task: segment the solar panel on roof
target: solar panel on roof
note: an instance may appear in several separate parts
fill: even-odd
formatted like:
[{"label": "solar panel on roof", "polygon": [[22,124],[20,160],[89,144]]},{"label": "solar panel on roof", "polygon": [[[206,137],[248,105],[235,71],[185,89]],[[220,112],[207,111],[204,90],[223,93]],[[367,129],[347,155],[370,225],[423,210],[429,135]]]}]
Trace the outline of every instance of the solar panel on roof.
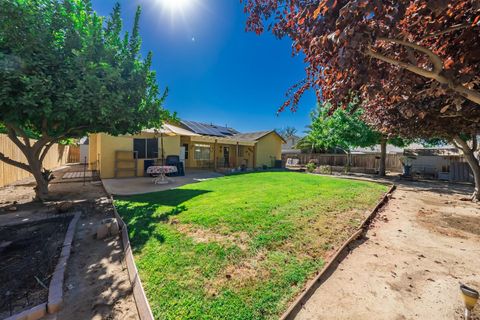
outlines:
[{"label": "solar panel on roof", "polygon": [[210,125],[202,123],[190,121],[183,121],[183,123],[196,133],[198,134],[214,136],[218,136],[222,137],[226,136],[230,136],[233,134],[231,129],[230,128],[212,125]]}]

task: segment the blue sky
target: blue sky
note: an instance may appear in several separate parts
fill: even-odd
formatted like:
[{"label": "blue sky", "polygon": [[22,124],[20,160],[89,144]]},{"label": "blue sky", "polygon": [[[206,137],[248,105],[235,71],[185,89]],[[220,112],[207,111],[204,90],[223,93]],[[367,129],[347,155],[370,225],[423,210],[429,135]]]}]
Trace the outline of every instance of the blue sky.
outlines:
[{"label": "blue sky", "polygon": [[[211,122],[221,125],[227,125],[241,131],[252,131],[295,126],[300,133],[309,122],[309,114],[315,103],[315,96],[313,92],[307,93],[301,101],[299,110],[294,114],[287,110],[277,116],[276,112],[279,106],[284,102],[286,90],[304,77],[304,66],[302,56],[291,57],[291,43],[288,39],[278,40],[268,33],[259,36],[245,32],[245,17],[240,0],[120,0],[125,30],[130,30],[137,4],[142,6],[141,33],[143,40],[142,52],[154,51],[153,67],[157,72],[158,82],[162,88],[169,86],[169,95],[165,105],[169,110],[178,112],[180,118],[188,120]],[[108,15],[116,0],[93,0],[93,8],[101,15]],[[184,2],[185,6],[180,10],[169,10],[164,1]]]}]

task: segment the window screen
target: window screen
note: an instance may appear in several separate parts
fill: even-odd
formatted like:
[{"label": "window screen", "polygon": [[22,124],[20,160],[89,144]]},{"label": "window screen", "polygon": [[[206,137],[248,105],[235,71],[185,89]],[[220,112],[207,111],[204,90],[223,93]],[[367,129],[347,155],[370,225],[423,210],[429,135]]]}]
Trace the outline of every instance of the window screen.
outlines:
[{"label": "window screen", "polygon": [[158,139],[148,139],[146,140],[147,154],[147,158],[158,158]]},{"label": "window screen", "polygon": [[195,160],[210,160],[210,147],[209,145],[205,145],[195,144],[194,147],[194,156]]},{"label": "window screen", "polygon": [[238,146],[238,157],[244,157],[244,147],[242,146]]},{"label": "window screen", "polygon": [[134,150],[137,154],[138,155],[138,159],[145,159],[146,155],[146,140],[144,139],[134,139],[133,143],[134,145]]}]

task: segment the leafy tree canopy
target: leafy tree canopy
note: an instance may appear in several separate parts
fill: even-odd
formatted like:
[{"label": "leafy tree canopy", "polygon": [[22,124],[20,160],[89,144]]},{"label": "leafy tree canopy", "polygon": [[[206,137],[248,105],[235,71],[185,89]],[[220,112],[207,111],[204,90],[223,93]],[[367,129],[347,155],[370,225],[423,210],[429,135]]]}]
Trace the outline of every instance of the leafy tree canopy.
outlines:
[{"label": "leafy tree canopy", "polygon": [[[136,12],[133,30],[123,35],[119,4],[115,6],[109,18],[99,16],[93,11],[89,0],[3,0],[0,4],[0,120],[12,140],[20,148],[27,158],[28,164],[15,161],[0,153],[0,160],[24,169],[34,174],[38,184],[44,184],[39,173],[43,159],[51,145],[63,139],[80,137],[88,133],[105,132],[115,135],[138,132],[141,128],[158,126],[170,114],[161,106],[167,93],[159,91],[154,70],[150,70],[152,59],[151,52],[143,59],[140,54],[141,40],[139,33],[140,7]],[[33,136],[37,142],[30,141]]]},{"label": "leafy tree canopy", "polygon": [[362,119],[364,111],[354,103],[349,103],[346,109],[340,108],[332,111],[329,103],[317,105],[317,109],[312,112],[311,116],[312,122],[308,127],[306,140],[311,142],[315,141],[315,148],[326,150],[336,148],[340,148],[347,152],[355,148],[364,148],[373,146],[381,143],[382,139],[386,140],[390,143],[399,146],[404,146],[409,142],[397,137],[392,137],[389,139],[384,135],[377,131],[369,125]]}]

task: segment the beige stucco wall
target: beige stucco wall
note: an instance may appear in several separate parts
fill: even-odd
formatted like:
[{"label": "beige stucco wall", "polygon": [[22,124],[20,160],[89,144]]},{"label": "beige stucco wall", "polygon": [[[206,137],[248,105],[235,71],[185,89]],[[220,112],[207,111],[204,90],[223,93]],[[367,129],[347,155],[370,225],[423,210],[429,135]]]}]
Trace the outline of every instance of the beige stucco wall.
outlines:
[{"label": "beige stucco wall", "polygon": [[98,135],[96,134],[90,134],[89,137],[88,153],[89,163],[89,169],[92,170],[96,170],[97,156],[97,141]]},{"label": "beige stucco wall", "polygon": [[[89,153],[91,157],[96,153],[100,155],[100,174],[101,178],[113,178],[115,174],[115,159],[116,151],[126,151],[122,158],[129,157],[129,152],[132,152],[132,158],[133,156],[133,138],[158,138],[158,144],[159,148],[158,153],[160,158],[161,152],[161,139],[153,134],[145,133],[136,135],[120,136],[113,136],[101,133],[102,134],[90,135],[92,136],[96,136],[96,143],[89,145]],[[164,155],[165,157],[169,155],[179,155],[180,151],[180,136],[163,136]],[[139,159],[137,163],[137,176],[143,176],[144,168],[144,159]],[[124,168],[132,168],[135,164],[126,162],[119,165]],[[134,176],[133,172],[121,172],[120,177]]]},{"label": "beige stucco wall", "polygon": [[256,156],[255,167],[261,167],[264,165],[271,167],[274,165],[273,160],[281,160],[281,147],[283,142],[281,138],[273,132],[263,137],[257,142],[256,147]]}]

